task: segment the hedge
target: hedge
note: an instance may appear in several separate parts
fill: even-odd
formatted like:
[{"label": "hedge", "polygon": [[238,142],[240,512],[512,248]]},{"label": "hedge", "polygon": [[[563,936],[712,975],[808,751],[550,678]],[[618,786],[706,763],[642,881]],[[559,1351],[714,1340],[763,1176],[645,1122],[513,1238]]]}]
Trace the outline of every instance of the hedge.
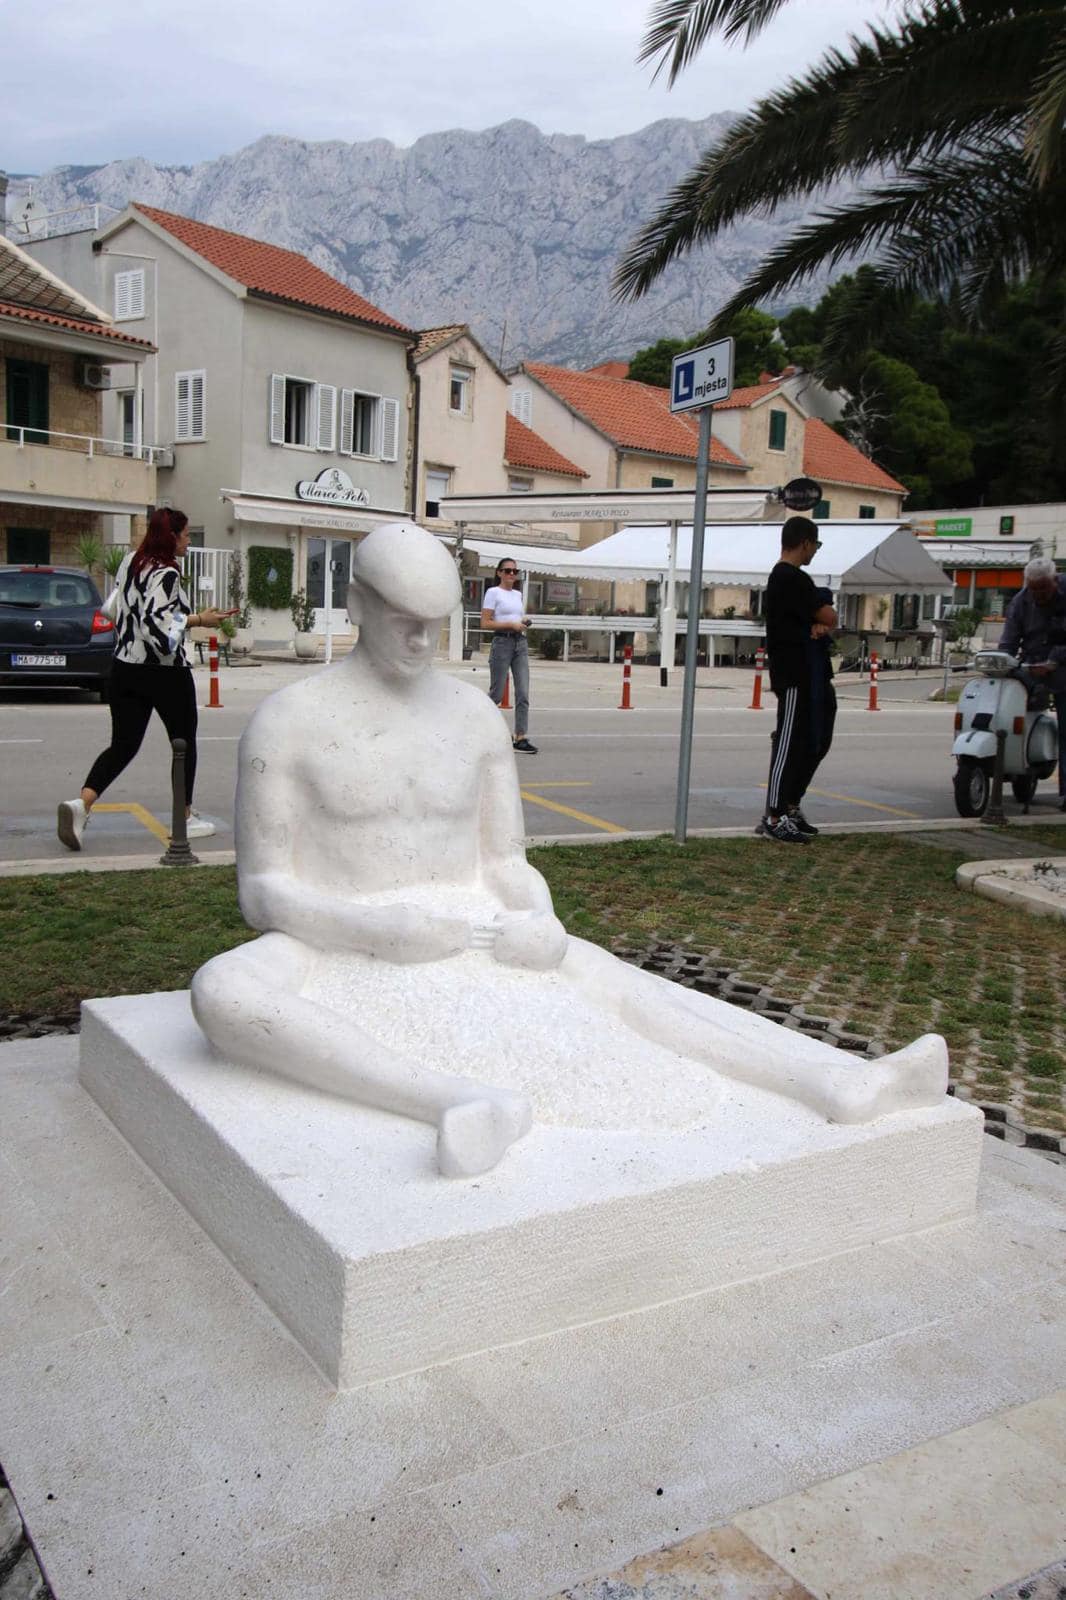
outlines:
[{"label": "hedge", "polygon": [[251,546],[248,551],[248,601],[255,607],[278,610],[288,608],[293,592],[293,551],[289,548],[274,546]]}]

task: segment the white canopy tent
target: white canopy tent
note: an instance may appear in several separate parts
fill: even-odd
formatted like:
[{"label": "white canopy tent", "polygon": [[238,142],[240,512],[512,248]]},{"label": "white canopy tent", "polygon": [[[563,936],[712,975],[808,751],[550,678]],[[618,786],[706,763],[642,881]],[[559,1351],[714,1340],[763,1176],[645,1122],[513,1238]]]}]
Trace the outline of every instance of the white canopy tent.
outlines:
[{"label": "white canopy tent", "polygon": [[[815,582],[849,594],[950,592],[952,585],[919,539],[899,522],[862,521],[817,523],[822,546],[808,570]],[[675,549],[670,526],[629,526],[584,549],[554,549],[468,534],[463,543],[491,564],[506,550],[523,570],[555,576],[611,580],[664,580],[690,571],[692,528],[677,528]],[[703,583],[763,586],[780,553],[779,524],[708,523],[704,534]]]}]

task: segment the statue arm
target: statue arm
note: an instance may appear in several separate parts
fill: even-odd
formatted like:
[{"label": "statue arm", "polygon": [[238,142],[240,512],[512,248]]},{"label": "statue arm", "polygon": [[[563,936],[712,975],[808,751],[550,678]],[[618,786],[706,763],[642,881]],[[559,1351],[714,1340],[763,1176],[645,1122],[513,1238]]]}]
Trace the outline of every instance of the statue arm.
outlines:
[{"label": "statue arm", "polygon": [[506,750],[490,755],[483,778],[481,798],[481,870],[484,881],[506,908],[500,916],[493,949],[495,958],[503,964],[540,970],[558,967],[567,949],[567,934],[554,913],[550,891],[542,875],[525,860],[524,821],[512,754]]}]

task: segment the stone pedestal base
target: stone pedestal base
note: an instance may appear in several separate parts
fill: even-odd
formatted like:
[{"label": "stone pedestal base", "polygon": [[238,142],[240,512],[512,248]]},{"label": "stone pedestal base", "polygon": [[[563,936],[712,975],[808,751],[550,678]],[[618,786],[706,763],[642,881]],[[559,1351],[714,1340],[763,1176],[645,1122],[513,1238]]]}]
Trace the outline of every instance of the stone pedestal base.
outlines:
[{"label": "stone pedestal base", "polygon": [[191,1014],[186,992],[90,1001],[83,1007],[80,1080],[153,1173],[176,1195],[333,1384],[343,1389],[776,1272],[966,1216],[974,1210],[982,1137],[981,1114],[948,1098],[936,1108],[892,1114],[862,1127],[832,1125],[781,1097],[722,1081],[706,1124],[694,1129],[628,1131],[537,1125],[489,1175],[451,1183],[436,1171],[435,1129],[231,1067],[213,1057]]}]

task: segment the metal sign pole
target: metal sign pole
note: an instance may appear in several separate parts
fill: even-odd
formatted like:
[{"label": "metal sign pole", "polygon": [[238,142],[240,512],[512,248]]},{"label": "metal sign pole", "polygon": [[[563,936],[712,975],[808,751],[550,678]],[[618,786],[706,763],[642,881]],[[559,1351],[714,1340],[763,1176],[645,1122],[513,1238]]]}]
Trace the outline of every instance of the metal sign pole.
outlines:
[{"label": "metal sign pole", "polygon": [[689,590],[688,594],[686,648],[675,823],[675,843],[686,843],[699,628],[702,599],[703,556],[713,408],[708,404],[700,410],[699,435]]}]

